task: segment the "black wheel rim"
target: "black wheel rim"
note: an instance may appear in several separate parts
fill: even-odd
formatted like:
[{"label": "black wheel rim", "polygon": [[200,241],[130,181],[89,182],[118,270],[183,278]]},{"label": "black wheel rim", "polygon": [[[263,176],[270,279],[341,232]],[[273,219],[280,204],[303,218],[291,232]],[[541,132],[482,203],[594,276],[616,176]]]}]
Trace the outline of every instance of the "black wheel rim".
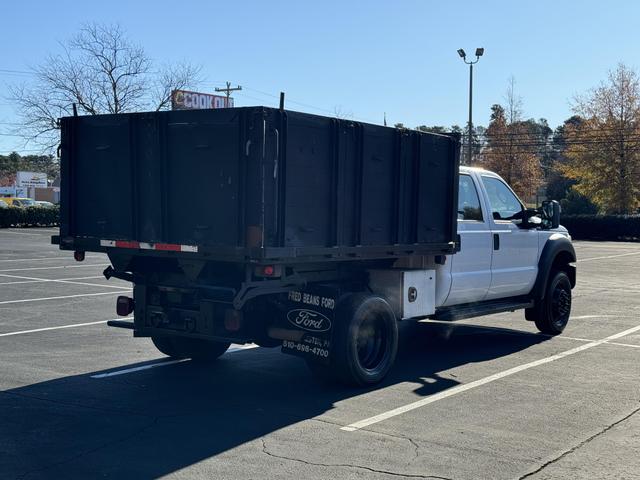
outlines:
[{"label": "black wheel rim", "polygon": [[369,371],[374,370],[379,367],[383,360],[387,349],[388,338],[383,320],[380,315],[370,314],[359,325],[356,339],[356,343],[358,359],[361,367]]},{"label": "black wheel rim", "polygon": [[563,327],[567,322],[570,314],[571,306],[571,288],[563,283],[558,283],[554,289],[552,296],[551,312],[553,324],[557,327]]}]

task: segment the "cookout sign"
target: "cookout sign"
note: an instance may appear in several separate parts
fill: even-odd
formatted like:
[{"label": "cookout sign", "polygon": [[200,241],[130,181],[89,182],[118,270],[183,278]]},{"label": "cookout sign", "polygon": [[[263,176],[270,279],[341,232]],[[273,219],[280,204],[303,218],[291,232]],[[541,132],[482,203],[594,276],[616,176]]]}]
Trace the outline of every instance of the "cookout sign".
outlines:
[{"label": "cookout sign", "polygon": [[227,97],[204,93],[194,92],[183,90],[173,90],[172,95],[172,110],[193,109],[212,109],[233,107],[233,98],[226,99]]}]

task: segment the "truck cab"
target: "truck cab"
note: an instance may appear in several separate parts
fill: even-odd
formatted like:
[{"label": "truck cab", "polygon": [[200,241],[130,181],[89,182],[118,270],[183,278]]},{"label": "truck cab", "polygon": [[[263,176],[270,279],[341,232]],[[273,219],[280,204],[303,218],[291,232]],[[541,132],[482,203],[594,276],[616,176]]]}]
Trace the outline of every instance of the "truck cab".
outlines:
[{"label": "truck cab", "polygon": [[[544,212],[527,209],[508,184],[496,173],[479,168],[461,167],[459,178],[457,231],[459,236],[459,251],[454,255],[448,256],[445,265],[439,267],[436,295],[436,305],[441,313],[446,312],[451,319],[480,315],[506,309],[510,310],[525,305],[530,318],[535,317],[533,307],[528,305],[533,302],[541,303],[545,292],[540,292],[552,270],[562,272],[567,278],[571,289],[575,284],[575,254],[567,229],[544,218]],[[560,209],[557,204],[546,202],[547,209]],[[558,329],[542,327],[546,332],[559,333]],[[548,212],[547,217],[553,217],[553,212]]]},{"label": "truck cab", "polygon": [[443,281],[438,292],[439,307],[523,295],[531,291],[538,273],[538,260],[547,239],[552,235],[561,235],[570,240],[567,230],[562,226],[552,229],[542,229],[532,225],[524,229],[521,220],[512,218],[526,207],[505,181],[495,173],[479,168],[461,167],[459,179],[458,210],[458,233],[460,240],[459,252],[448,257],[451,282]]}]

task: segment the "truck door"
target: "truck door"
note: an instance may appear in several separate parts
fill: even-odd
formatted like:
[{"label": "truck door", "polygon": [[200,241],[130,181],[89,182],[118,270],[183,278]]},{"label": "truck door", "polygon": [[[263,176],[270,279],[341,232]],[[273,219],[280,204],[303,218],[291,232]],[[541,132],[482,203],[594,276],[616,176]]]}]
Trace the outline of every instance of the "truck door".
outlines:
[{"label": "truck door", "polygon": [[490,209],[492,242],[491,285],[486,298],[490,299],[522,295],[529,293],[535,281],[537,273],[538,245],[538,237],[539,233],[537,229],[521,229],[514,221],[506,219],[521,211],[523,207],[520,201],[508,186],[499,178],[487,175],[481,175],[482,180],[489,204]]},{"label": "truck door", "polygon": [[452,262],[451,271],[452,280],[449,294],[444,305],[454,305],[484,300],[490,286],[491,278],[491,235],[489,217],[483,210],[478,193],[478,188],[471,175],[461,173],[459,177],[458,216],[458,232],[461,242],[461,250],[447,259]]}]

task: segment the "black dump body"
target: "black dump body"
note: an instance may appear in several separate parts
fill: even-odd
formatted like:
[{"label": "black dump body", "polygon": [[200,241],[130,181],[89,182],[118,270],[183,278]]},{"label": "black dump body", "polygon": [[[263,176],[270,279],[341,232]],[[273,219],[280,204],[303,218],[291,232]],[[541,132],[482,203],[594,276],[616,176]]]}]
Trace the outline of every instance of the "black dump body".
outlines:
[{"label": "black dump body", "polygon": [[[109,251],[119,239],[118,247],[136,249],[141,241],[147,246],[144,255],[177,255],[172,246],[187,246],[180,255],[192,255],[217,260],[247,263],[297,263],[313,261],[387,258],[413,254],[441,254],[455,251],[459,142],[457,137],[417,132],[264,107],[69,117],[62,119],[61,162],[62,177],[61,222],[60,237],[53,240],[64,249],[88,251]],[[148,250],[155,245],[163,249]]]}]

